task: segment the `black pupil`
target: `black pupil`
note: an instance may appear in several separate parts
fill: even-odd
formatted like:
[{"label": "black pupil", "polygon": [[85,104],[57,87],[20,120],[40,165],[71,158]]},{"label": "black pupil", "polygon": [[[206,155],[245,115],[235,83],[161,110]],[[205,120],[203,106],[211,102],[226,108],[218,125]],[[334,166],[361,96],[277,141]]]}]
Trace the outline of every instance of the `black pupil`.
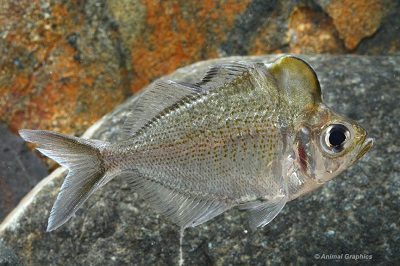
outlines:
[{"label": "black pupil", "polygon": [[339,146],[345,141],[346,137],[345,133],[342,130],[338,129],[333,129],[330,133],[329,138],[329,142],[333,147],[337,147]]}]

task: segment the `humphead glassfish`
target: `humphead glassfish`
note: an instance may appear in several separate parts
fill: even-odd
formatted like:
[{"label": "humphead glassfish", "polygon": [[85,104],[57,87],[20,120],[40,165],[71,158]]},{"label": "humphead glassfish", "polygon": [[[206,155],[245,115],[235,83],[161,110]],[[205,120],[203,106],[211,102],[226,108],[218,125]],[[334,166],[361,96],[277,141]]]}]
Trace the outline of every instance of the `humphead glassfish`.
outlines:
[{"label": "humphead glassfish", "polygon": [[373,142],[362,127],[354,121],[333,112],[322,101],[320,85],[315,72],[311,66],[301,59],[293,56],[285,56],[270,64],[242,61],[212,66],[200,82],[193,84],[176,81],[159,81],[141,94],[124,126],[126,136],[124,140],[112,143],[99,140],[84,139],[44,130],[19,130],[20,135],[27,141],[37,143],[39,151],[70,170],[51,210],[47,231],[54,230],[66,222],[88,198],[94,192],[115,177],[128,180],[132,186],[151,206],[183,228],[199,225],[235,206],[247,210],[250,227],[264,226],[269,223],[282,209],[287,202],[313,190],[335,177],[365,154]]}]

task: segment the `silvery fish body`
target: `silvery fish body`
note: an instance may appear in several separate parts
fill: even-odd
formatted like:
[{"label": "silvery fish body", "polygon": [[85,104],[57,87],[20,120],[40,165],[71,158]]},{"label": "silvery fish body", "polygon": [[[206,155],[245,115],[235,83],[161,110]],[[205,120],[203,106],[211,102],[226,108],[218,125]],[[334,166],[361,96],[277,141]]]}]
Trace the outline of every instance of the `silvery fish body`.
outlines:
[{"label": "silvery fish body", "polygon": [[336,176],[365,154],[372,144],[372,139],[368,138],[365,130],[354,121],[334,113],[322,102],[320,86],[314,70],[304,60],[291,56],[285,56],[271,64],[248,62],[235,62],[212,66],[200,83],[192,84],[175,81],[160,81],[144,92],[136,102],[132,114],[125,123],[126,139],[113,143],[97,140],[86,140],[54,132],[37,130],[21,130],[20,134],[25,140],[37,143],[41,152],[69,169],[69,173],[64,182],[50,215],[48,229],[53,230],[66,222],[92,193],[115,177],[128,180],[139,194],[146,198],[151,206],[183,228],[199,225],[235,206],[247,210],[251,227],[264,226],[278,214],[287,202],[315,189]]}]

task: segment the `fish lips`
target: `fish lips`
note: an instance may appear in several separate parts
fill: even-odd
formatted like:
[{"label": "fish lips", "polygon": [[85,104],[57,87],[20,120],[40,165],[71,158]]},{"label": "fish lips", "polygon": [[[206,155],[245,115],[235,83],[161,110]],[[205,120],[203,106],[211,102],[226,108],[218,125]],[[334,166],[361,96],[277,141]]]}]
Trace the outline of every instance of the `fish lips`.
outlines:
[{"label": "fish lips", "polygon": [[372,138],[367,138],[367,134],[365,137],[360,140],[360,144],[361,142],[362,144],[359,150],[358,154],[356,158],[356,161],[360,159],[373,145],[374,139]]}]

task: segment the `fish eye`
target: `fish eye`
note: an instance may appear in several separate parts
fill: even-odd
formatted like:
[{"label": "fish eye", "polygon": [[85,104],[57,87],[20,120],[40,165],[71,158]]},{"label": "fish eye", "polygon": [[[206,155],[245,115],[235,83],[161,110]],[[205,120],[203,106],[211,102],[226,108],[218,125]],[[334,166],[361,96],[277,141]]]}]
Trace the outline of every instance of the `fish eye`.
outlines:
[{"label": "fish eye", "polygon": [[324,149],[330,153],[339,153],[343,151],[346,143],[350,138],[351,137],[349,129],[345,126],[341,124],[330,124],[324,131],[322,140]]}]

